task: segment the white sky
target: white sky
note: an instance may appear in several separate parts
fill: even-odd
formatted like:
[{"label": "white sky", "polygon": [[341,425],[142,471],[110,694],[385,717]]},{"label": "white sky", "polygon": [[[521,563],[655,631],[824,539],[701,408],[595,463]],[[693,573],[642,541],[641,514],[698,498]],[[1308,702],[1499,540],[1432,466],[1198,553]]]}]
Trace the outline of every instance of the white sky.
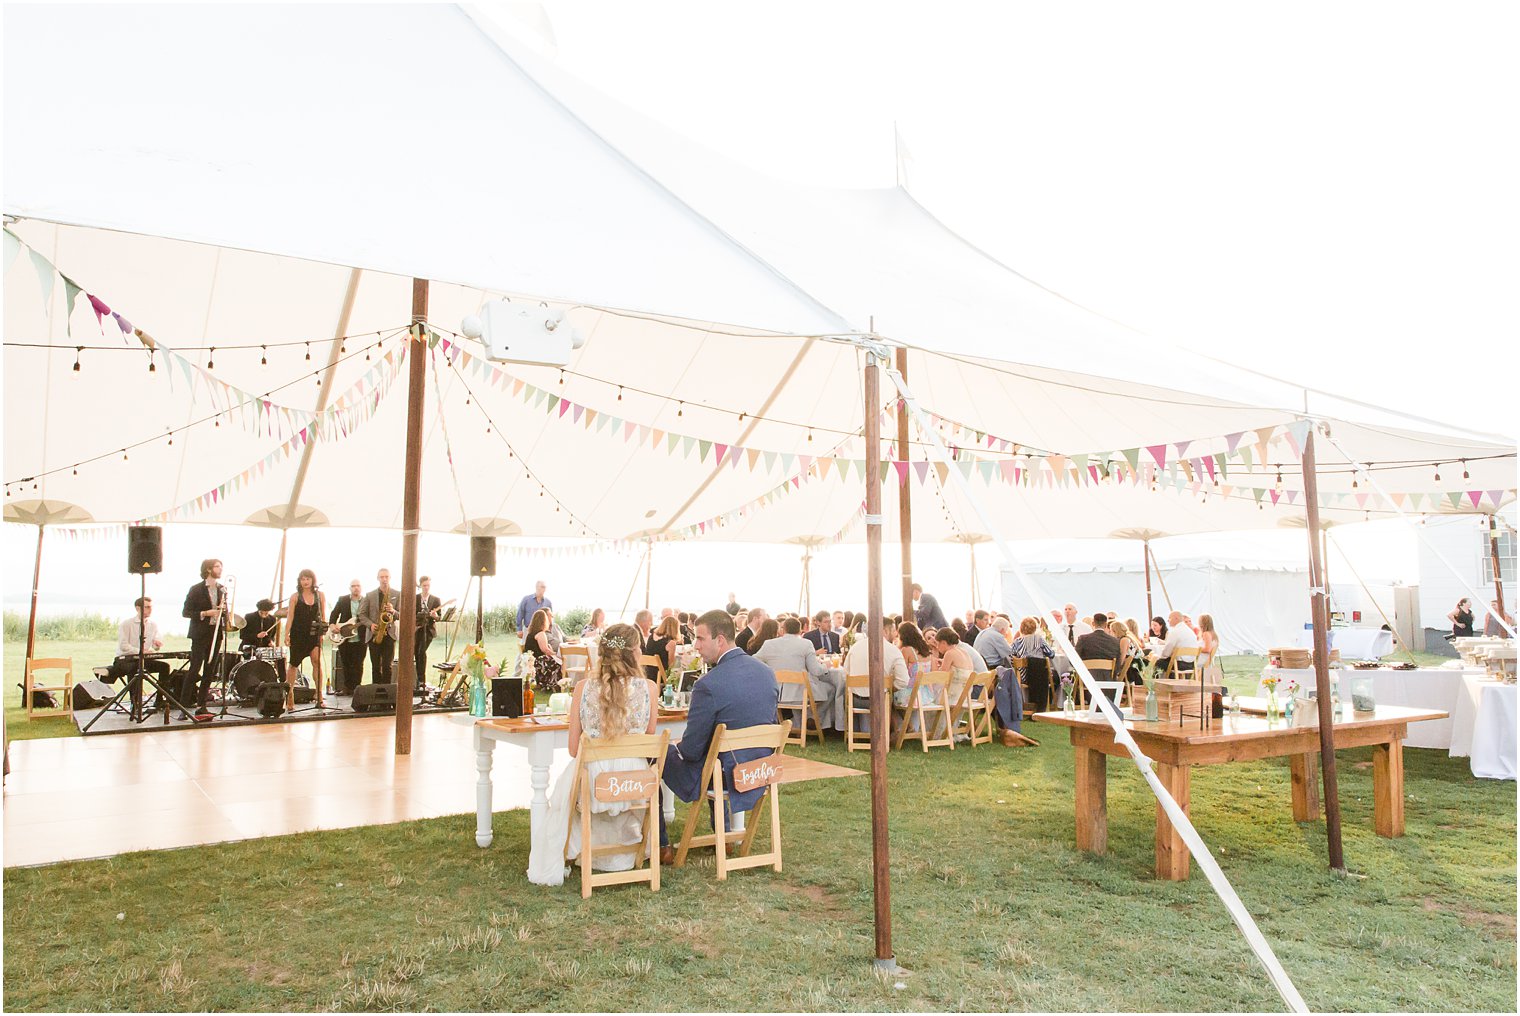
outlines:
[{"label": "white sky", "polygon": [[[1520,153],[1514,130],[1520,66],[1512,55],[1520,16],[1514,4],[1286,3],[657,3],[610,1],[546,3],[562,65],[631,105],[729,156],[780,178],[831,186],[886,187],[895,183],[894,121],[912,153],[909,189],[950,226],[1006,264],[1078,302],[1151,335],[1243,365],[1482,431],[1517,434],[1514,280],[1520,276]],[[734,588],[743,601],[795,606],[800,582],[798,549],[702,547],[658,550],[654,602],[703,608]],[[168,573],[149,587],[176,607],[202,556],[220,555],[243,580],[247,603],[269,591],[278,533],[185,525],[168,531]],[[44,565],[43,610],[94,608],[121,615],[137,586],[123,571],[125,546],[52,541]],[[515,599],[542,573],[561,606],[621,605],[637,560],[522,562],[503,555],[503,578],[488,586],[488,601]],[[399,535],[332,532],[293,535],[289,569],[314,566],[330,592],[384,564],[399,570]],[[1416,580],[1414,537],[1396,523],[1347,528],[1339,537],[1367,578]],[[814,606],[864,606],[862,547],[827,550],[814,569]],[[969,579],[965,548],[920,548],[917,573],[951,607],[964,609]],[[421,564],[445,599],[462,593],[467,564],[462,540],[425,536]],[[6,608],[26,610],[35,531],[4,526]],[[1301,532],[1215,540],[1284,559],[1304,553]],[[985,547],[979,557],[983,588],[992,589],[996,561]],[[1205,544],[1175,541],[1156,548],[1182,556]],[[887,547],[885,573],[892,587],[898,548]]]}]

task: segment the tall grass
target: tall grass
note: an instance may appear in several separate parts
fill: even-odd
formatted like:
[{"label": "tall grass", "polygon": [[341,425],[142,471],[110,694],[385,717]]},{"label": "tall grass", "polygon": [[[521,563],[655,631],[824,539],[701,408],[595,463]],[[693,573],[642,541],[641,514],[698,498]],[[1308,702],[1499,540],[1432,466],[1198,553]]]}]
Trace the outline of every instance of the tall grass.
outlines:
[{"label": "tall grass", "polygon": [[[40,640],[61,640],[72,641],[117,638],[118,623],[97,613],[83,614],[53,615],[37,618],[36,637]],[[4,611],[4,633],[7,640],[25,640],[27,636],[28,617],[18,612]]]}]

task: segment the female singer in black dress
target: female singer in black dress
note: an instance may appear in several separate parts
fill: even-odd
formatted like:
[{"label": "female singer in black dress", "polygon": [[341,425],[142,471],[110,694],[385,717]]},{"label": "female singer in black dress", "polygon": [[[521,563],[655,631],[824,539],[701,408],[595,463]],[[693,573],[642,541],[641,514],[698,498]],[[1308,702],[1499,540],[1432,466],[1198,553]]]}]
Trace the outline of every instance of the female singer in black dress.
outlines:
[{"label": "female singer in black dress", "polygon": [[285,643],[288,649],[287,678],[293,692],[301,663],[308,659],[312,661],[316,706],[324,706],[324,682],[321,657],[322,637],[326,627],[325,620],[327,616],[324,594],[318,589],[314,573],[311,569],[302,569],[298,575],[296,592],[291,596],[286,613],[288,620]]}]

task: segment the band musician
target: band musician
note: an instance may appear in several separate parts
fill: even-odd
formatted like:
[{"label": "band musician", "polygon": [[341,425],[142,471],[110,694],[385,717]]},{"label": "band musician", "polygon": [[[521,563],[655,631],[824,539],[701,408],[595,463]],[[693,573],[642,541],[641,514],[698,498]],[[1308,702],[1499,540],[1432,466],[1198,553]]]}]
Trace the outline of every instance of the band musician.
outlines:
[{"label": "band musician", "polygon": [[417,595],[416,610],[415,662],[416,678],[413,691],[418,695],[424,692],[427,680],[427,660],[428,650],[437,633],[436,625],[441,616],[441,602],[438,596],[432,595],[430,577],[422,576],[419,581],[419,591]]},{"label": "band musician", "polygon": [[354,634],[338,645],[337,654],[338,659],[333,682],[335,694],[351,695],[354,689],[362,682],[365,652],[365,643],[356,624],[364,598],[361,582],[356,578],[350,582],[349,595],[338,598],[328,618],[330,627],[334,627],[350,622],[355,622]]},{"label": "band musician", "polygon": [[278,644],[277,631],[279,621],[274,612],[275,605],[272,600],[262,599],[256,603],[256,613],[246,616],[244,626],[239,635],[239,646],[240,650],[257,649],[268,649]]},{"label": "band musician", "polygon": [[193,698],[198,707],[195,719],[204,722],[213,718],[208,708],[210,683],[212,679],[214,642],[219,642],[225,637],[225,623],[229,613],[225,587],[218,582],[223,570],[223,563],[217,559],[205,559],[200,570],[202,581],[189,588],[181,614],[190,621],[188,633],[191,644],[189,664],[177,698],[188,707]]},{"label": "band musician", "polygon": [[390,571],[382,568],[377,573],[378,587],[367,594],[362,602],[359,617],[361,632],[368,650],[373,682],[377,684],[393,683],[392,669],[395,652],[399,599],[395,590],[390,587]]},{"label": "band musician", "polygon": [[[142,682],[139,676],[139,652],[152,653],[162,650],[163,644],[156,622],[150,620],[153,607],[151,598],[139,597],[134,601],[135,615],[123,621],[118,627],[118,651],[109,672],[113,681],[119,678],[130,681],[130,697],[133,717],[140,716],[142,703]],[[168,678],[171,672],[171,664],[166,660],[152,659],[143,661],[142,672],[155,674],[160,680]]]}]

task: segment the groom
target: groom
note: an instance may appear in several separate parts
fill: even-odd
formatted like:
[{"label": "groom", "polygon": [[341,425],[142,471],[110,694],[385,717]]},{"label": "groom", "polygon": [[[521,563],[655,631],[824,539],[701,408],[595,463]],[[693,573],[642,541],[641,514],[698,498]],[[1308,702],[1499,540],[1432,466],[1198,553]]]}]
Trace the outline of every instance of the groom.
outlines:
[{"label": "groom", "polygon": [[[667,750],[663,781],[682,801],[695,802],[702,796],[701,775],[717,723],[731,730],[776,723],[779,688],[772,669],[735,646],[734,619],[721,609],[701,614],[695,624],[695,648],[711,669],[693,687],[686,728],[682,739]],[[725,796],[732,812],[748,811],[758,800],[765,788],[737,793],[732,788],[732,771],[735,764],[770,754],[770,749],[761,748],[725,753],[720,759],[725,781]],[[661,864],[674,861],[674,849],[670,846],[661,809]]]}]

